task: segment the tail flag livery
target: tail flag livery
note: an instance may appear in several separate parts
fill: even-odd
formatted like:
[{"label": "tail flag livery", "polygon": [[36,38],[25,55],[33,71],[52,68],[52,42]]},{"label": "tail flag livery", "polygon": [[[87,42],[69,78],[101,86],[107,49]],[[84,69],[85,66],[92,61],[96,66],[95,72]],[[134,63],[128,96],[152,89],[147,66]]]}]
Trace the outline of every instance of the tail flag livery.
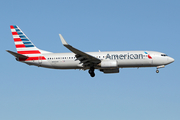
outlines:
[{"label": "tail flag livery", "polygon": [[146,52],[143,53],[147,54],[149,59],[152,59],[152,57]]},{"label": "tail flag livery", "polygon": [[19,27],[15,25],[12,25],[10,26],[14,41],[17,52],[17,53],[28,57],[25,59],[26,58],[21,58],[20,56],[19,60],[22,61],[37,60],[39,60],[39,58],[42,60],[46,60],[44,56],[42,56],[41,52],[43,51],[39,49],[30,41],[30,40],[23,32]]}]

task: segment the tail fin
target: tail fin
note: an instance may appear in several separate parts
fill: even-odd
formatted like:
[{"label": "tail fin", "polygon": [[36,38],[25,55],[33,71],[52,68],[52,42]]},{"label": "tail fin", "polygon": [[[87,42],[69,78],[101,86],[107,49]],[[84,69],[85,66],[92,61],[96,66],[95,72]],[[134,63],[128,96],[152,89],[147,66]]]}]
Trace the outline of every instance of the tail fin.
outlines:
[{"label": "tail fin", "polygon": [[36,58],[37,60],[38,56],[43,56],[40,58],[45,59],[44,56],[41,55],[41,52],[45,52],[47,51],[43,51],[37,48],[30,40],[17,25],[12,25],[10,26],[14,41],[16,48],[18,54],[21,54],[29,57],[30,58]]},{"label": "tail fin", "polygon": [[26,54],[30,53],[30,51],[33,53],[40,53],[39,50],[29,39],[22,31],[19,27],[15,25],[12,25],[10,26],[13,37],[17,51],[18,53],[22,54],[24,53],[28,53]]}]

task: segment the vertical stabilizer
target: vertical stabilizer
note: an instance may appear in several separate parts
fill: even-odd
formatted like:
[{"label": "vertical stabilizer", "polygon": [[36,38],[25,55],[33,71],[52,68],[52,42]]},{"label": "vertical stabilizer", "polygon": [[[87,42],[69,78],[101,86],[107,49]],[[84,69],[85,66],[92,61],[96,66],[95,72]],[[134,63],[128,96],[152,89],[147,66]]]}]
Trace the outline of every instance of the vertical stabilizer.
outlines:
[{"label": "vertical stabilizer", "polygon": [[21,54],[30,57],[27,59],[32,60],[38,60],[39,58],[39,57],[43,60],[45,60],[45,57],[41,54],[41,50],[36,47],[30,40],[17,25],[12,25],[10,26],[11,30],[15,45],[16,49],[18,54]]}]

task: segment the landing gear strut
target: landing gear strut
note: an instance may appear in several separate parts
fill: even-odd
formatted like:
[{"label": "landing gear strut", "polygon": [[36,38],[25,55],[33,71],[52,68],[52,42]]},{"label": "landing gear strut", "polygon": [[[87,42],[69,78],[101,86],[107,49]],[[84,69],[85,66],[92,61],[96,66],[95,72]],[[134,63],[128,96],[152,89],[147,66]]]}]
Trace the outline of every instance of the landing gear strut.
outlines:
[{"label": "landing gear strut", "polygon": [[162,68],[166,67],[164,66],[166,65],[159,65],[161,66],[157,66],[156,74],[157,73],[159,73],[159,70],[157,69]]},{"label": "landing gear strut", "polygon": [[94,67],[91,67],[88,72],[89,72],[90,76],[93,77],[95,76],[94,69]]}]

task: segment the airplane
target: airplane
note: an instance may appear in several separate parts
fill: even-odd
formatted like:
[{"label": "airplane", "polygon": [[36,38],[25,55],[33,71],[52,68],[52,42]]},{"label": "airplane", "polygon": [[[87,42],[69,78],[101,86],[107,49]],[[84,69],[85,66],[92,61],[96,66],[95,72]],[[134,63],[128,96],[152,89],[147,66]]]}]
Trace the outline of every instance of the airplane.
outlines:
[{"label": "airplane", "polygon": [[173,62],[174,62],[174,58],[170,57],[163,53],[154,51],[114,51],[100,52],[102,51],[96,52],[84,52],[77,49],[67,43],[61,34],[59,34],[62,44],[73,53],[54,53],[42,50],[37,48],[31,41],[23,32],[17,25],[10,25],[10,27],[16,48],[17,52],[9,51],[11,50],[5,50],[8,52],[13,55],[16,59],[17,61],[31,65],[48,68],[55,69],[73,69],[88,70],[89,73],[91,77],[95,77],[95,69],[97,69],[102,72],[105,73],[119,73],[119,68],[129,68],[150,67],[156,67],[156,73],[159,73],[159,68],[164,68],[166,64],[167,65]]}]

